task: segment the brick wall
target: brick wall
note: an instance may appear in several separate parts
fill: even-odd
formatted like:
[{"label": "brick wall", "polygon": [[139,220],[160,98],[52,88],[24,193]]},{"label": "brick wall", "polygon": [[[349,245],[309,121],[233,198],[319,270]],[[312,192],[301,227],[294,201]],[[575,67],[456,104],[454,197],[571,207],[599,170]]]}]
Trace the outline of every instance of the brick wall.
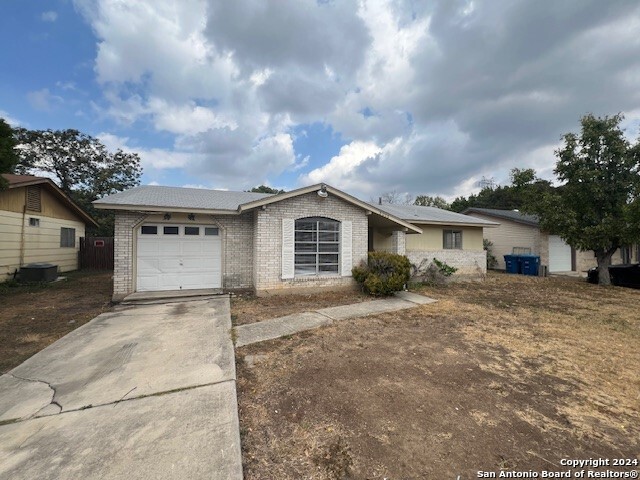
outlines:
[{"label": "brick wall", "polygon": [[352,250],[353,266],[367,259],[367,233],[368,221],[365,211],[332,195],[323,199],[314,192],[308,194],[286,200],[266,206],[264,210],[258,209],[255,214],[254,269],[254,285],[258,292],[290,288],[348,286],[354,283],[352,277],[332,276],[305,276],[287,280],[281,280],[282,268],[281,264],[282,254],[282,218],[297,219],[307,217],[325,217],[340,221],[352,221]]},{"label": "brick wall", "polygon": [[453,249],[444,249],[442,250],[422,251],[410,250],[405,253],[412,264],[419,266],[421,262],[425,261],[427,265],[434,258],[449,265],[458,269],[453,277],[483,277],[486,273],[486,251],[469,251]]},{"label": "brick wall", "polygon": [[113,299],[119,301],[134,291],[134,260],[135,256],[134,251],[133,228],[147,216],[144,214],[133,212],[116,212],[115,217],[114,242],[114,276]]},{"label": "brick wall", "polygon": [[392,232],[391,241],[392,239],[392,248],[391,252],[397,254],[401,255],[405,255],[406,251],[406,236],[404,231],[398,231],[396,230]]},{"label": "brick wall", "polygon": [[238,216],[217,216],[213,217],[214,222],[222,228],[223,234],[223,289],[242,289],[253,288],[253,257],[254,217],[253,213],[246,213]]}]

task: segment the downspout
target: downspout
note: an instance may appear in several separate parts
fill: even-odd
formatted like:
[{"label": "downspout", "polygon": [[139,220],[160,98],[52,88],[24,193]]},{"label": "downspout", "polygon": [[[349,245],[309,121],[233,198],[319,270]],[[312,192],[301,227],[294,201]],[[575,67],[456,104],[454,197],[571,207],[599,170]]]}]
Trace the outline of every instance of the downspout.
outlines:
[{"label": "downspout", "polygon": [[[23,207],[22,224],[21,233],[20,252],[19,265],[21,268],[24,264],[25,248],[25,234],[26,212],[27,208],[26,201],[25,197],[25,203]],[[25,191],[26,193],[26,188]]]}]

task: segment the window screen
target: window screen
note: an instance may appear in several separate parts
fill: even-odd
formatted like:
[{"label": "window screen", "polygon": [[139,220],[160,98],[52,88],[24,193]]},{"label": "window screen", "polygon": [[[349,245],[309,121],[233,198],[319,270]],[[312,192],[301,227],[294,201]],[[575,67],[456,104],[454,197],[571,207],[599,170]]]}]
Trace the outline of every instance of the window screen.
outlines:
[{"label": "window screen", "polygon": [[458,230],[443,230],[443,249],[462,249],[462,231]]},{"label": "window screen", "polygon": [[69,228],[61,227],[60,247],[65,248],[75,248],[75,228]]},{"label": "window screen", "polygon": [[340,222],[325,218],[318,217],[300,219],[295,221],[295,251],[294,262],[296,275],[331,274],[337,274],[339,270],[340,232]]}]

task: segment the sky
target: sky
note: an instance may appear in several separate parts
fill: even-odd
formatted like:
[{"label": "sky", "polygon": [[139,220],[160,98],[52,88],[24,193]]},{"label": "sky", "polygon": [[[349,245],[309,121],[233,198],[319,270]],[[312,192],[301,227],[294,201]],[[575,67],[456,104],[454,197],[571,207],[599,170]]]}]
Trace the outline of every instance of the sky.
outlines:
[{"label": "sky", "polygon": [[588,112],[600,116],[623,113],[626,136],[635,140],[640,130],[640,3],[635,0],[494,1],[336,0],[0,0],[0,118],[30,129],[76,129],[99,138],[108,148],[137,152],[142,159],[144,184],[243,190],[262,184],[288,190],[322,181],[366,200],[387,192],[439,195],[448,199],[477,192],[483,176],[508,185],[511,168],[534,168],[542,178],[553,179],[554,155],[564,133],[579,131],[579,119]]}]

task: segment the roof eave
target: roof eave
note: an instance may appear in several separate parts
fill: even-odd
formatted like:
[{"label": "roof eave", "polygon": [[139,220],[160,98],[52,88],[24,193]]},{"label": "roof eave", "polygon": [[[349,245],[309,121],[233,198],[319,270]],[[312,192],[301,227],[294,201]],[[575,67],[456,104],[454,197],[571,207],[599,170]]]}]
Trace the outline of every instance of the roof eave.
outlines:
[{"label": "roof eave", "polygon": [[464,222],[447,221],[423,220],[415,220],[415,223],[431,225],[446,225],[468,227],[496,227],[501,224],[493,222],[486,223]]},{"label": "roof eave", "polygon": [[[510,221],[521,224],[537,228],[539,228],[539,223],[535,222],[528,221],[526,220],[513,218],[509,217],[476,210],[477,209],[469,208],[462,212],[466,212],[474,213],[500,219],[501,220],[505,220]],[[467,213],[463,214],[468,215]]]},{"label": "roof eave", "polygon": [[132,204],[120,204],[98,203],[94,202],[93,204],[96,209],[105,210],[134,211],[141,211],[153,213],[164,213],[168,212],[179,213],[187,213],[217,215],[239,215],[240,212],[236,210],[212,209],[204,209],[179,207],[159,206]]},{"label": "roof eave", "polygon": [[83,210],[49,178],[40,177],[27,181],[9,184],[9,189],[16,188],[21,188],[38,185],[46,185],[52,193],[60,199],[71,210],[79,217],[83,219],[85,223],[98,227],[98,223],[88,214]]}]

